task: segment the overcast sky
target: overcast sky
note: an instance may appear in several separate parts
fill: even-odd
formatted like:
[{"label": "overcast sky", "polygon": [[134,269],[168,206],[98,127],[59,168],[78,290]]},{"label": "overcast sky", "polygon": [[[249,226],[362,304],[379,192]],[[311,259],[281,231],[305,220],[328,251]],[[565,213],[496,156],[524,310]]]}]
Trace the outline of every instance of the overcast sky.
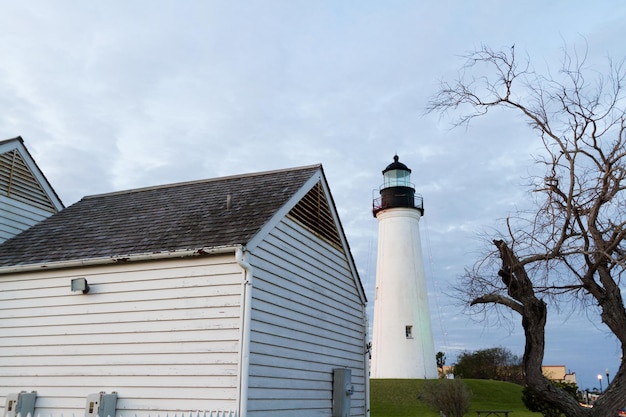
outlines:
[{"label": "overcast sky", "polygon": [[[445,352],[451,365],[460,351],[505,346],[521,356],[524,338],[517,318],[511,326],[491,326],[472,321],[447,294],[451,283],[473,264],[482,245],[476,236],[528,200],[522,185],[531,167],[531,154],[538,149],[535,133],[514,115],[496,111],[463,129],[450,129],[451,120],[423,112],[440,79],[452,80],[464,62],[459,56],[484,44],[498,50],[515,44],[517,52],[529,55],[537,69],[557,69],[563,46],[588,50],[589,62],[603,64],[607,55],[619,60],[626,57],[626,3],[621,0],[607,1],[364,1],[184,1],[0,1],[0,140],[20,135],[67,207],[83,196],[138,187],[322,163],[372,307],[375,276],[377,224],[371,213],[372,191],[382,183],[381,172],[396,154],[413,170],[412,179],[425,201],[425,216],[421,221],[436,350]],[[550,317],[546,364],[561,364],[577,374],[580,388],[597,387],[596,374],[615,373],[619,360],[618,345],[596,318],[566,313]]]}]

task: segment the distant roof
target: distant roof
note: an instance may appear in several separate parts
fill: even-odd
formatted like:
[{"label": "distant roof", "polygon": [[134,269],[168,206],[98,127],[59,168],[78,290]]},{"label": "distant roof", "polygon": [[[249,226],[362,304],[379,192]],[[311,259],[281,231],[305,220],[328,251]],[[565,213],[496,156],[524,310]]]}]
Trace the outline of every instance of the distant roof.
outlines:
[{"label": "distant roof", "polygon": [[227,246],[247,243],[322,165],[314,165],[305,167],[159,186],[85,197],[81,200],[0,245],[0,267],[65,261],[72,260]]}]

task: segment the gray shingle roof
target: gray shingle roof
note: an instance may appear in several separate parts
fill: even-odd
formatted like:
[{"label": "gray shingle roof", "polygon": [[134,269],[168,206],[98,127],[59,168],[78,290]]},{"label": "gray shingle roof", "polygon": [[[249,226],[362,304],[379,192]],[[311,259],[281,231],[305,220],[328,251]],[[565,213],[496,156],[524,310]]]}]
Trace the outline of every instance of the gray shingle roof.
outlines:
[{"label": "gray shingle roof", "polygon": [[246,244],[262,227],[304,184],[321,166],[315,165],[305,167],[161,186],[86,197],[56,214],[0,245],[0,267],[160,252]]}]

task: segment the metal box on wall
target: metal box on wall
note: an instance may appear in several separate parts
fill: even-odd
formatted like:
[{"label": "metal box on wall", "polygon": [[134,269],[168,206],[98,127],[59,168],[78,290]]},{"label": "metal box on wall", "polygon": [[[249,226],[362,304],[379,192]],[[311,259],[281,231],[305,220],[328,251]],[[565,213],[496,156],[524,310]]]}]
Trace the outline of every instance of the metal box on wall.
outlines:
[{"label": "metal box on wall", "polygon": [[34,416],[34,412],[36,399],[36,391],[30,392],[22,391],[19,393],[8,394],[6,397],[5,417],[21,417]]},{"label": "metal box on wall", "polygon": [[351,380],[351,370],[346,368],[337,368],[333,370],[333,399],[332,403],[333,407],[332,414],[333,417],[350,417],[351,399],[354,389]]},{"label": "metal box on wall", "polygon": [[104,392],[92,394],[87,396],[85,413],[85,417],[115,417],[116,413],[117,397],[117,393],[115,392],[108,394]]}]

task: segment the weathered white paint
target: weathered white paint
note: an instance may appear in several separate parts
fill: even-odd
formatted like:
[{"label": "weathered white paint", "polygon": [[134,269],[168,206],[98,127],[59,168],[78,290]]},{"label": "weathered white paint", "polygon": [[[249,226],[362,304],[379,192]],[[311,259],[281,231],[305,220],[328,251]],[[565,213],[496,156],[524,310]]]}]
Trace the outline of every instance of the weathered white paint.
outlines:
[{"label": "weathered white paint", "polygon": [[[377,212],[379,225],[375,299],[374,303],[373,344],[371,371],[371,378],[437,378],[436,362],[430,316],[419,229],[420,211],[414,208],[392,208]],[[405,326],[412,326],[412,336],[407,338]]]},{"label": "weathered white paint", "polygon": [[[101,391],[118,391],[118,410],[130,415],[162,414],[193,410],[236,410],[240,335],[242,271],[233,254],[66,269],[59,269],[0,275],[0,407],[4,407],[6,395],[13,392],[37,390],[36,413],[48,414],[83,415],[86,395]],[[90,293],[71,293],[70,279],[83,276],[89,281]]]},{"label": "weathered white paint", "polygon": [[270,416],[328,416],[332,407],[332,382],[333,368],[346,367],[351,369],[355,393],[352,398],[352,416],[364,416],[366,412],[365,390],[366,382],[366,366],[364,358],[365,332],[364,319],[365,307],[346,256],[329,244],[325,244],[291,219],[283,219],[256,249],[251,260],[255,273],[251,338],[248,415],[253,417]]},{"label": "weathered white paint", "polygon": [[175,250],[158,252],[140,253],[128,255],[107,256],[83,259],[75,259],[69,260],[8,266],[0,267],[0,274],[17,273],[36,271],[44,269],[58,269],[97,266],[133,262],[138,262],[180,258],[229,253],[234,253],[238,246],[222,246],[222,247],[187,249]]}]

